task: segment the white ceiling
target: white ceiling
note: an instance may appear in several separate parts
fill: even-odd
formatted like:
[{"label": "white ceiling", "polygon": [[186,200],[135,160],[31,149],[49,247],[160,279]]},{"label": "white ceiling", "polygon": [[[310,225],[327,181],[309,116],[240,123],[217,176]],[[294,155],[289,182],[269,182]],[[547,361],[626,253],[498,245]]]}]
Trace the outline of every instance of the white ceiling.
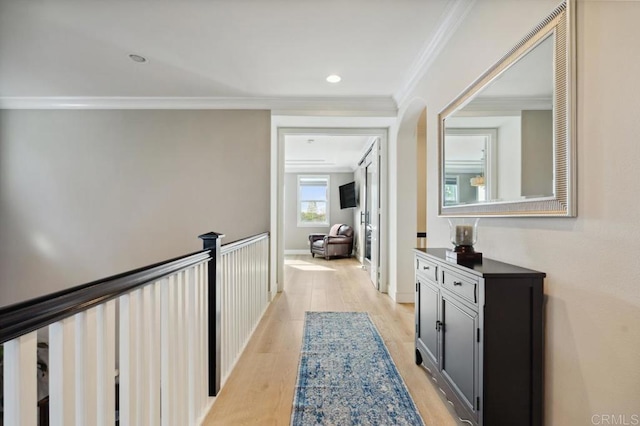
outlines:
[{"label": "white ceiling", "polygon": [[503,109],[507,106],[515,106],[519,109],[552,109],[552,105],[554,85],[554,50],[553,36],[546,38],[497,77],[477,94],[475,99],[469,103],[465,110],[481,109],[485,107]]},{"label": "white ceiling", "polygon": [[[391,1],[345,0],[170,0],[162,1],[122,0],[100,1],[74,0],[0,0],[0,100],[31,97],[136,98],[210,98],[233,104],[233,100],[315,98],[320,99],[391,98],[407,92],[407,87],[439,52],[470,7],[472,0],[397,0]],[[332,72],[342,76],[342,83],[332,85],[324,80]],[[145,56],[149,61],[141,65],[128,59],[131,53]]]},{"label": "white ceiling", "polygon": [[[145,0],[0,0],[0,108],[253,108],[277,110],[374,111],[394,116],[398,104],[433,61],[473,4],[473,0],[303,0]],[[287,164],[287,171],[323,171],[350,170],[355,166],[369,137],[316,136],[295,136],[287,140],[285,157],[298,165]],[[324,80],[332,72],[341,75],[342,81],[335,85]],[[142,55],[149,61],[141,64],[132,61],[128,54]],[[305,142],[310,138],[317,140],[313,145]]]},{"label": "white ceiling", "polygon": [[294,173],[351,172],[355,170],[359,161],[373,141],[371,136],[349,136],[327,135],[311,134],[307,135],[285,135],[285,172]]}]

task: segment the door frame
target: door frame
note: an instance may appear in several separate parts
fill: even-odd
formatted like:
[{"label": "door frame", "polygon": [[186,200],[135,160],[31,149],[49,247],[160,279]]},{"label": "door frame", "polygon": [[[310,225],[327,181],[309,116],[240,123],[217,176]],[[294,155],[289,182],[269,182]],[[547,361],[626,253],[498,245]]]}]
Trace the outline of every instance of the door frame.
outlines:
[{"label": "door frame", "polygon": [[[360,222],[359,226],[361,234],[361,244],[363,251],[361,258],[361,262],[364,269],[369,264],[369,271],[372,283],[376,289],[380,290],[380,277],[379,273],[380,257],[381,204],[380,183],[381,185],[380,166],[380,147],[381,145],[379,137],[373,137],[371,142],[367,147],[364,155],[358,165],[364,180],[364,187],[361,191],[361,202],[363,199],[364,213],[364,223],[362,220],[362,209],[360,215]],[[375,263],[366,257],[367,245],[367,223],[371,223],[370,215],[374,217],[373,222],[371,248],[370,257],[378,259]],[[375,170],[373,187],[376,192],[369,193],[369,178],[368,169],[372,164]],[[372,202],[372,209],[373,213],[367,211],[369,202]]]},{"label": "door frame", "polygon": [[277,143],[272,145],[272,167],[275,167],[276,173],[272,173],[272,215],[275,213],[276,220],[274,225],[272,216],[272,227],[276,230],[272,233],[271,249],[276,255],[272,257],[272,277],[271,282],[276,284],[271,286],[271,293],[273,298],[276,292],[282,292],[284,285],[284,149],[285,135],[315,135],[352,136],[354,135],[380,137],[380,171],[380,235],[379,270],[380,274],[379,285],[379,291],[384,293],[388,292],[389,261],[388,240],[388,166],[387,155],[388,151],[389,127],[314,127],[276,126],[274,130]]}]

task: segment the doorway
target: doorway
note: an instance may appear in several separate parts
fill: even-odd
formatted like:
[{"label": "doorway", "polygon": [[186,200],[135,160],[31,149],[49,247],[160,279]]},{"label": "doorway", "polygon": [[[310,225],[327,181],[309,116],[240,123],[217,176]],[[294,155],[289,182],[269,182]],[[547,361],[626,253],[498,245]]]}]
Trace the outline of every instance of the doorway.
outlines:
[{"label": "doorway", "polygon": [[[277,291],[282,291],[284,284],[284,278],[285,232],[284,228],[285,204],[285,137],[294,135],[319,136],[325,135],[348,136],[358,135],[370,137],[375,142],[377,154],[374,167],[369,170],[373,174],[369,181],[372,191],[369,197],[371,205],[369,212],[370,224],[375,233],[371,235],[373,239],[369,258],[375,261],[375,271],[372,276],[374,285],[380,292],[386,292],[388,275],[387,268],[388,263],[386,246],[387,236],[385,232],[379,232],[387,227],[386,204],[381,201],[387,198],[386,172],[387,128],[291,128],[277,127],[278,142],[277,151],[277,184],[275,188],[277,224],[274,241],[274,246],[276,254],[275,282],[277,283]],[[359,220],[360,217],[360,209],[365,209],[362,203],[354,213]],[[360,253],[364,253],[364,245],[361,245],[357,255],[360,260]],[[360,194],[365,191],[365,184],[358,189]],[[377,176],[373,177],[374,169]],[[367,269],[372,272],[372,266]],[[374,212],[374,205],[378,213]],[[355,172],[361,168],[357,167]],[[362,241],[359,237],[357,241]]]}]

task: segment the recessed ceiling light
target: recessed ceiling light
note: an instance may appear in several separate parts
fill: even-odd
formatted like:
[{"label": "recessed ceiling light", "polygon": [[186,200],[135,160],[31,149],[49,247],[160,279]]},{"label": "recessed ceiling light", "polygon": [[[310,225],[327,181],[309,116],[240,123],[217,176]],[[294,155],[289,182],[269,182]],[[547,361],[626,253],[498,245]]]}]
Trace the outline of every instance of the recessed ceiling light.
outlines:
[{"label": "recessed ceiling light", "polygon": [[331,75],[329,75],[326,79],[327,82],[333,83],[337,83],[341,81],[341,77],[339,75],[333,74]]},{"label": "recessed ceiling light", "polygon": [[138,55],[134,54],[130,54],[129,57],[134,61],[139,63],[143,63],[147,62],[147,59],[145,57]]}]

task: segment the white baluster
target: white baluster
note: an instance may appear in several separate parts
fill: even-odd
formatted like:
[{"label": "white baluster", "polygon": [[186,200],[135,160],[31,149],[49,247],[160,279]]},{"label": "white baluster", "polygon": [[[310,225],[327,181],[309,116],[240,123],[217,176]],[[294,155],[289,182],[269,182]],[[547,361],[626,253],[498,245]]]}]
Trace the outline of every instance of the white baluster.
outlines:
[{"label": "white baluster", "polygon": [[260,307],[259,298],[259,270],[260,266],[259,259],[259,243],[251,246],[252,250],[251,265],[251,285],[252,303],[251,330],[253,332],[254,326],[257,322],[258,316],[260,312],[259,305]]},{"label": "white baluster", "polygon": [[153,308],[152,291],[153,285],[148,285],[137,291],[138,307],[132,313],[135,317],[136,332],[138,344],[135,355],[136,389],[136,415],[134,424],[139,425],[145,425],[149,424],[150,397],[150,364],[149,360],[151,356],[150,351],[150,337],[152,333],[151,325]]},{"label": "white baluster", "polygon": [[149,300],[150,308],[147,312],[147,322],[149,329],[146,335],[146,344],[148,348],[149,387],[148,391],[149,397],[149,404],[148,419],[149,425],[156,425],[160,424],[160,358],[161,351],[160,316],[160,297],[162,282],[161,280],[149,286]]},{"label": "white baluster", "polygon": [[208,388],[209,376],[208,367],[209,357],[207,328],[208,322],[208,296],[207,292],[208,286],[208,264],[206,264],[201,268],[200,303],[200,314],[201,318],[200,337],[201,357],[200,361],[201,381],[201,392],[202,396],[201,401],[201,410],[206,408],[208,396]]},{"label": "white baluster", "polygon": [[235,300],[234,310],[236,314],[234,324],[235,329],[234,350],[233,362],[235,365],[235,360],[239,351],[240,342],[242,334],[242,297],[241,274],[241,266],[238,251],[234,252],[235,269],[234,276],[235,274],[234,286],[236,293],[236,302]]},{"label": "white baluster", "polygon": [[195,313],[194,334],[194,384],[195,396],[194,405],[197,413],[200,412],[202,405],[202,382],[201,360],[202,352],[200,339],[201,337],[201,330],[200,332],[202,317],[201,319],[200,290],[203,264],[201,264],[196,266],[195,270],[194,301],[195,304],[194,309]]},{"label": "white baluster", "polygon": [[119,328],[118,332],[119,338],[119,369],[119,425],[126,426],[131,425],[131,412],[130,408],[131,394],[131,364],[130,353],[131,335],[130,302],[130,294],[125,294],[119,298]]},{"label": "white baluster", "polygon": [[241,339],[239,340],[238,355],[240,354],[244,345],[245,337],[249,332],[250,297],[248,285],[248,267],[247,269],[248,262],[247,260],[249,247],[243,247],[241,254],[241,279],[242,303],[239,307],[242,314],[242,330]]},{"label": "white baluster", "polygon": [[207,368],[208,358],[208,338],[206,334],[206,327],[208,319],[207,313],[208,311],[207,307],[206,290],[208,283],[207,279],[208,263],[204,263],[201,267],[201,279],[199,291],[200,304],[199,311],[200,322],[199,333],[199,348],[200,361],[199,374],[201,379],[200,386],[200,409],[202,410],[206,409],[208,397],[208,372]]},{"label": "white baluster", "polygon": [[74,355],[76,363],[75,386],[75,401],[74,403],[76,424],[81,425],[86,424],[85,409],[85,392],[84,375],[85,365],[84,342],[86,333],[85,312],[82,312],[75,315],[74,320],[75,329],[74,332],[75,336],[74,347]]},{"label": "white baluster", "polygon": [[228,286],[231,295],[231,299],[227,315],[229,335],[228,342],[229,350],[229,354],[226,375],[230,373],[231,366],[233,362],[233,358],[236,350],[235,346],[237,327],[237,311],[235,308],[237,305],[237,288],[235,285],[237,275],[236,274],[236,259],[234,253],[229,253],[229,260],[230,264],[228,281],[224,284]]},{"label": "white baluster", "polygon": [[176,333],[174,345],[174,350],[176,354],[176,362],[174,366],[176,377],[176,389],[177,393],[174,402],[176,406],[176,416],[179,424],[185,424],[185,396],[186,390],[184,384],[184,357],[186,345],[185,346],[184,319],[184,291],[185,281],[184,270],[176,275],[176,320],[175,325],[176,329]]},{"label": "white baluster", "polygon": [[251,333],[253,329],[253,321],[254,321],[257,309],[256,300],[256,283],[256,260],[255,253],[256,255],[255,245],[251,245],[248,249],[249,249],[249,256],[248,261],[246,266],[248,269],[248,287],[250,303],[249,304],[248,327],[248,331],[247,336]]},{"label": "white baluster", "polygon": [[230,267],[230,257],[227,253],[222,259],[222,267],[221,290],[224,294],[221,318],[221,358],[222,356],[221,372],[222,378],[226,380],[228,372],[229,358],[231,351],[230,339],[231,333],[230,334],[229,316],[232,311],[231,306],[231,301],[232,295],[229,284],[231,272]]},{"label": "white baluster", "polygon": [[196,337],[196,352],[198,356],[196,370],[197,368],[196,378],[198,385],[198,397],[197,399],[198,405],[196,406],[199,412],[204,409],[204,394],[205,372],[204,367],[206,348],[202,338],[204,327],[204,322],[206,319],[203,314],[204,310],[204,302],[203,298],[205,281],[204,280],[204,274],[208,264],[204,263],[198,266],[198,279],[196,283],[196,305],[197,315],[196,328],[197,332]]},{"label": "white baluster", "polygon": [[186,305],[186,331],[187,337],[186,356],[187,360],[186,364],[187,368],[187,391],[188,413],[188,424],[192,425],[195,424],[197,414],[196,385],[195,387],[196,368],[195,339],[197,315],[195,303],[196,276],[198,265],[187,271],[186,280],[186,288],[187,292]]},{"label": "white baluster", "polygon": [[97,426],[115,425],[115,301],[109,301],[96,307],[97,367]]},{"label": "white baluster", "polygon": [[76,363],[75,386],[75,410],[76,424],[80,425],[91,424],[95,424],[97,417],[97,348],[96,333],[96,307],[75,315],[75,357]]},{"label": "white baluster", "polygon": [[36,332],[32,332],[7,342],[4,345],[4,425],[11,426],[36,425],[37,421],[37,337]]},{"label": "white baluster", "polygon": [[49,325],[49,368],[50,422],[50,426],[75,426],[75,380],[77,365],[75,361],[75,322],[77,317],[73,316]]},{"label": "white baluster", "polygon": [[[204,326],[202,331],[203,345],[205,348],[205,355],[203,358],[203,375],[205,379],[203,383],[205,399],[205,407],[208,403],[209,395],[209,378],[210,374],[209,367],[209,349],[208,338],[209,328],[208,315],[216,315],[215,311],[209,312],[208,300],[209,296],[209,289],[208,280],[209,272],[208,267],[204,267],[203,294],[203,305],[205,322],[203,321]],[[215,289],[211,290],[215,292]]]},{"label": "white baluster", "polygon": [[137,385],[136,381],[137,377],[136,358],[139,343],[137,333],[137,316],[135,313],[139,308],[138,297],[139,293],[135,291],[119,297],[120,309],[120,313],[119,334],[120,338],[119,355],[119,421],[121,426],[135,425],[137,420]]},{"label": "white baluster", "polygon": [[183,330],[183,341],[184,345],[183,350],[183,383],[185,388],[184,397],[184,417],[186,424],[193,424],[190,420],[192,415],[193,391],[190,374],[192,369],[192,361],[193,346],[190,347],[190,325],[192,325],[190,318],[193,313],[190,304],[190,290],[193,284],[194,266],[184,271],[183,306],[184,313],[182,326]]},{"label": "white baluster", "polygon": [[141,366],[143,361],[140,356],[142,352],[142,336],[145,332],[141,326],[141,311],[142,307],[141,298],[141,290],[135,290],[130,293],[130,312],[129,316],[130,320],[130,353],[129,358],[131,371],[130,390],[130,418],[133,425],[140,425],[140,417],[139,412],[141,408],[141,388],[143,384],[141,381]]},{"label": "white baluster", "polygon": [[161,325],[161,414],[161,426],[170,426],[172,421],[171,416],[171,401],[172,397],[171,392],[172,383],[171,376],[171,367],[172,358],[171,360],[170,320],[170,314],[171,310],[170,305],[170,278],[162,281],[161,290],[161,313],[160,317]]}]

